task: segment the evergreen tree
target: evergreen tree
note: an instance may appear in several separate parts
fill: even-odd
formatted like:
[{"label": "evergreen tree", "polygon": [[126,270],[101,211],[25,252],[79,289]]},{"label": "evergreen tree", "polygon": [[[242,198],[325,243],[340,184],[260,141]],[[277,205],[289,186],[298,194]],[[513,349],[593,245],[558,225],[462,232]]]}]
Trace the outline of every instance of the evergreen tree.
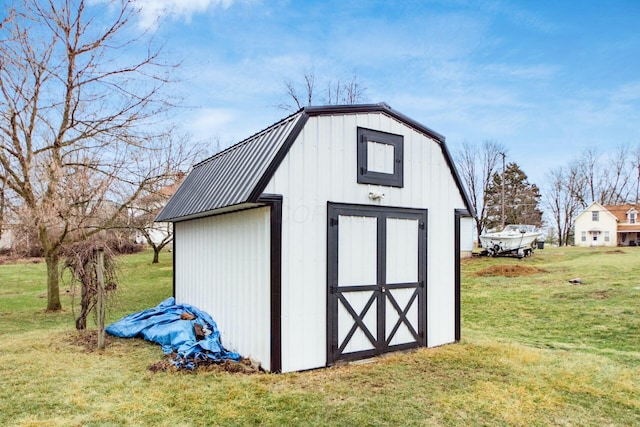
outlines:
[{"label": "evergreen tree", "polygon": [[[542,227],[542,212],[539,208],[541,196],[539,188],[534,184],[530,184],[526,175],[514,161],[505,166],[504,177],[504,207],[505,225],[512,224],[530,224]],[[486,191],[486,201],[488,217],[487,224],[488,229],[502,228],[502,171],[494,173]]]}]

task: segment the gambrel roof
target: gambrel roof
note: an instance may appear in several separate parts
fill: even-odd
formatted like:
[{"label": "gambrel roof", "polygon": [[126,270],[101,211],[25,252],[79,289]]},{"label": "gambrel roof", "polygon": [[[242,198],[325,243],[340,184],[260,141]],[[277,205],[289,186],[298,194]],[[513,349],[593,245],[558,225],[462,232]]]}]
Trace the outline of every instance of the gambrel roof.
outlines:
[{"label": "gambrel roof", "polygon": [[175,222],[260,204],[259,198],[273,175],[302,130],[310,116],[367,113],[383,113],[426,135],[439,144],[454,179],[470,214],[474,214],[471,204],[453,162],[442,135],[392,109],[386,103],[339,106],[305,107],[262,131],[195,165],[193,169],[155,220]]}]

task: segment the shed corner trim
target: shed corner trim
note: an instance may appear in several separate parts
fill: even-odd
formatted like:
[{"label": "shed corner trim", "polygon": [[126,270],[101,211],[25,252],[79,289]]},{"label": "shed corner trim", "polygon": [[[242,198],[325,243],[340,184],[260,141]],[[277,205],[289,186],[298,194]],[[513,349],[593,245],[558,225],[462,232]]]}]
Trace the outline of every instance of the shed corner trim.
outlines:
[{"label": "shed corner trim", "polygon": [[270,344],[270,372],[274,373],[278,373],[282,371],[282,330],[281,323],[282,301],[281,290],[282,292],[282,210],[283,196],[276,194],[261,194],[256,201],[270,207],[270,308],[270,333],[271,337]]}]

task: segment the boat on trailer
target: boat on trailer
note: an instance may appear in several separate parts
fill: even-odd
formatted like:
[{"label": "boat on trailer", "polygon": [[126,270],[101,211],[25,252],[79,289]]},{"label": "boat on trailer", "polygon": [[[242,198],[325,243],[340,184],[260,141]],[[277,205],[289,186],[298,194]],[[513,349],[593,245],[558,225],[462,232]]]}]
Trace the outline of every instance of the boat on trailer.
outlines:
[{"label": "boat on trailer", "polygon": [[537,243],[538,238],[542,235],[534,225],[516,224],[512,224],[506,226],[502,231],[487,233],[480,235],[481,246],[488,256],[508,255],[515,256],[522,258],[531,255]]}]

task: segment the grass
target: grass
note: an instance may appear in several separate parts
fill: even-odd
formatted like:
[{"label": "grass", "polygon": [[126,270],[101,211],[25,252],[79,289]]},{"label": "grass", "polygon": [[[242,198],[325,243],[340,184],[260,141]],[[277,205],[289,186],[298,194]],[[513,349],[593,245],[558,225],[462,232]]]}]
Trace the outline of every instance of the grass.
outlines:
[{"label": "grass", "polygon": [[[183,373],[170,371],[153,373],[146,368],[163,357],[159,347],[140,340],[111,339],[105,352],[89,351],[76,342],[69,296],[63,296],[63,313],[45,313],[43,264],[0,265],[0,424],[5,425],[37,426],[44,425],[190,425],[505,425],[551,425],[618,426],[640,425],[640,317],[638,312],[640,293],[640,248],[627,248],[621,253],[573,248],[547,248],[526,259],[480,258],[463,262],[463,341],[459,344],[376,358],[372,362],[284,375],[243,375],[220,372]],[[159,265],[150,265],[151,253],[123,257],[117,305],[109,314],[109,321],[154,305],[171,294],[171,259],[165,253]],[[478,271],[503,265],[537,267],[540,272],[524,276],[477,276]],[[585,284],[571,285],[568,280],[579,276]]]},{"label": "grass", "polygon": [[[506,339],[536,347],[566,349],[576,348],[596,354],[605,354],[632,365],[640,360],[640,318],[637,307],[640,294],[640,252],[633,247],[621,253],[608,250],[570,248],[553,250],[550,255],[539,250],[526,266],[542,267],[545,272],[537,275],[513,278],[503,277],[479,277],[475,275],[481,265],[492,263],[520,263],[520,260],[490,259],[467,263],[469,273],[464,282],[463,303],[465,307],[463,327],[470,336],[497,339]],[[569,279],[580,278],[584,285],[570,284]]]}]

